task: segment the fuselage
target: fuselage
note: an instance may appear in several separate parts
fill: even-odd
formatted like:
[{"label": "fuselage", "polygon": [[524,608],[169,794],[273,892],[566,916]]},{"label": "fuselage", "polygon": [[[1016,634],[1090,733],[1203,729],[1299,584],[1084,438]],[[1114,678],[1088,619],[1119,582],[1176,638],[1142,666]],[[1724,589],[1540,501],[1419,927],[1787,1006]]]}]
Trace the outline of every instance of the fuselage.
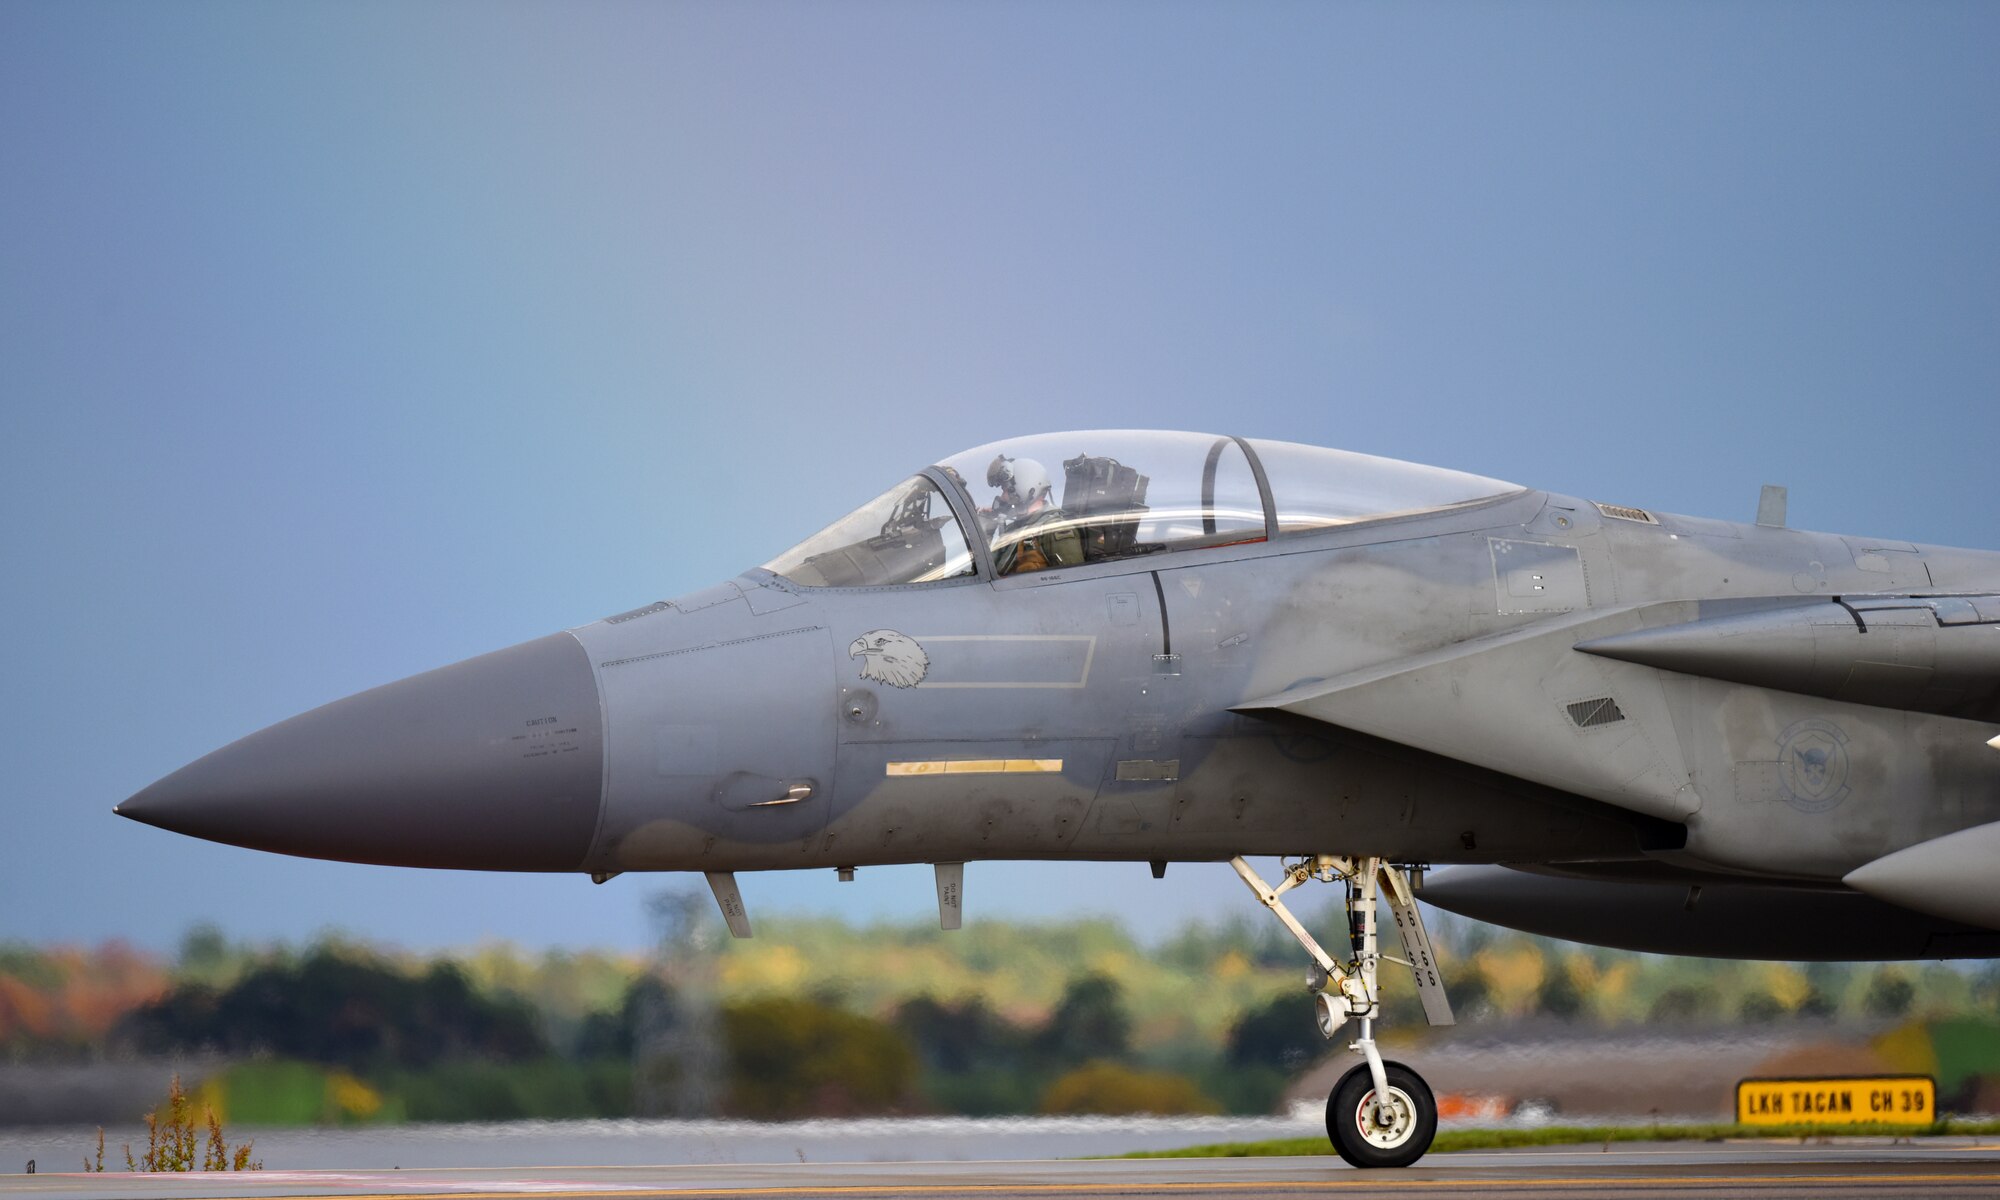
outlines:
[{"label": "fuselage", "polygon": [[[247,738],[163,780],[120,807],[127,815],[204,837],[288,853],[404,865],[551,871],[748,870],[1014,858],[1188,860],[1330,851],[1425,863],[1606,861],[1659,857],[1722,871],[1828,881],[1893,849],[2000,818],[1999,760],[1965,720],[1700,681],[1663,685],[1657,713],[1608,732],[1578,724],[1572,707],[1595,700],[1596,660],[1496,682],[1501,705],[1538,706],[1580,771],[1528,766],[1257,710],[1255,701],[1549,625],[1575,625],[1666,601],[1793,603],[1840,595],[2000,591],[2000,555],[1656,513],[1511,487],[1448,503],[1287,529],[1280,482],[1256,471],[1256,513],[1218,501],[1213,449],[1188,538],[1124,552],[998,575],[992,517],[959,470],[930,469],[931,520],[975,531],[931,579],[837,586],[824,553],[790,575],[769,569],[340,701]],[[1797,803],[1760,770],[1802,720],[1837,728],[1847,773],[1836,803]],[[1635,804],[1584,768],[1634,752],[1636,736],[1673,782],[1671,805]]]}]

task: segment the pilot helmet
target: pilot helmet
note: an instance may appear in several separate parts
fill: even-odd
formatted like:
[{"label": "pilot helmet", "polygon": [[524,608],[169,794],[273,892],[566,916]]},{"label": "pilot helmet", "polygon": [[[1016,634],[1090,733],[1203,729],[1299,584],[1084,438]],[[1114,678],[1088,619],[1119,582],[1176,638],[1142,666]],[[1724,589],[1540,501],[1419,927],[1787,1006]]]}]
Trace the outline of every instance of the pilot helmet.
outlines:
[{"label": "pilot helmet", "polygon": [[1046,470],[1038,461],[1027,458],[1011,458],[998,454],[987,469],[987,484],[1000,490],[995,504],[1006,507],[1024,507],[1051,493],[1053,488],[1052,482]]}]

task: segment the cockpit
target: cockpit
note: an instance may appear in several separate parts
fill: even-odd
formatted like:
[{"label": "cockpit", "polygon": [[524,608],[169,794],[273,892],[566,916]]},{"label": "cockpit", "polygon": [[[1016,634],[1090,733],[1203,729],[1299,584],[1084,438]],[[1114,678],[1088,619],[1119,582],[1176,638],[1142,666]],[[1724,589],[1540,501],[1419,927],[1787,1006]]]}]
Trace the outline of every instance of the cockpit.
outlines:
[{"label": "cockpit", "polygon": [[857,587],[925,583],[976,574],[981,547],[998,577],[1197,548],[1267,541],[1364,522],[1464,507],[1523,490],[1514,485],[1481,476],[1345,451],[1258,439],[1157,431],[1095,431],[1038,435],[990,444],[956,455],[894,487],[770,562],[765,569],[808,587]]}]

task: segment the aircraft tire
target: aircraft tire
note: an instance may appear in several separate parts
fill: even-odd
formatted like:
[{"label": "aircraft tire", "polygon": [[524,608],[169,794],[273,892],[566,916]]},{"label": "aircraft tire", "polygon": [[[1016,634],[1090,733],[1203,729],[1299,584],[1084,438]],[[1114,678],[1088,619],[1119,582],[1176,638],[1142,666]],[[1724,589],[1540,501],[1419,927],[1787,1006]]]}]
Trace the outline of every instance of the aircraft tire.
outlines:
[{"label": "aircraft tire", "polygon": [[1417,1161],[1429,1149],[1437,1127],[1437,1107],[1432,1091],[1418,1074],[1400,1062],[1384,1063],[1394,1117],[1387,1128],[1376,1125],[1372,1116],[1374,1085],[1366,1063],[1357,1066],[1345,1074],[1331,1091],[1326,1112],[1328,1136],[1339,1155],[1352,1166],[1363,1168],[1406,1167]]}]

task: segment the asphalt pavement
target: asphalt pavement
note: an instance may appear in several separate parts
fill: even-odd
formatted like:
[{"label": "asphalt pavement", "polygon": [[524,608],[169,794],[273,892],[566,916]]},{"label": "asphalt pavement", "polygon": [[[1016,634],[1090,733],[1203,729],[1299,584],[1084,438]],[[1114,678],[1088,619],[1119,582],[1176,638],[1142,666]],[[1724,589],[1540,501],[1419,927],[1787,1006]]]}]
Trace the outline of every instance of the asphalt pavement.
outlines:
[{"label": "asphalt pavement", "polygon": [[1574,1199],[1671,1196],[1772,1198],[1842,1196],[2000,1197],[2000,1146],[1955,1137],[1902,1143],[1857,1139],[1821,1144],[1759,1142],[1566,1147],[1434,1155],[1402,1171],[1356,1171],[1329,1157],[986,1162],[814,1163],[457,1169],[433,1168],[399,1171],[286,1170],[239,1174],[134,1176],[126,1173],[0,1175],[0,1197],[58,1200],[241,1200],[277,1197],[339,1197],[393,1200],[512,1200],[524,1196],[628,1200],[696,1196],[866,1199],[870,1197],[975,1196],[985,1200],[1069,1195],[1247,1197],[1383,1194],[1397,1197],[1546,1196]]}]

